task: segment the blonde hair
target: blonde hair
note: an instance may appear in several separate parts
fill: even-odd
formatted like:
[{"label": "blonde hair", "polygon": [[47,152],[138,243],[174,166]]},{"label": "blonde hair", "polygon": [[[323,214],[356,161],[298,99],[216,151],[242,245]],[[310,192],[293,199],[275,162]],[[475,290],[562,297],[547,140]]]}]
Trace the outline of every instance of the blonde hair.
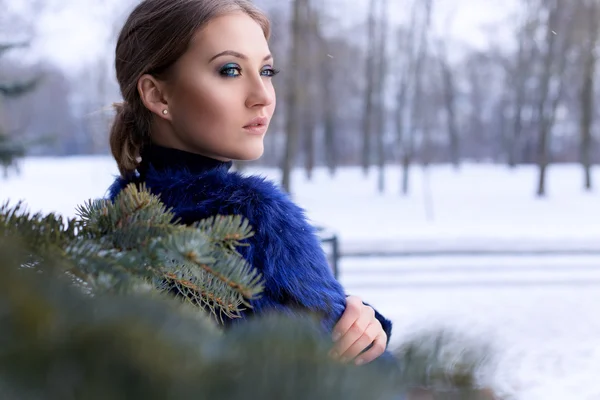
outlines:
[{"label": "blonde hair", "polygon": [[170,67],[186,52],[195,33],[212,19],[234,11],[243,11],[261,26],[266,38],[270,37],[270,24],[266,15],[247,0],[143,0],[130,14],[121,31],[116,46],[115,63],[116,75],[124,102],[113,104],[116,114],[110,133],[110,145],[112,154],[117,163],[121,176],[125,178],[133,175],[138,165],[143,146],[150,142],[151,112],[143,105],[137,89],[137,82],[142,75],[150,74],[160,79],[166,75]]}]

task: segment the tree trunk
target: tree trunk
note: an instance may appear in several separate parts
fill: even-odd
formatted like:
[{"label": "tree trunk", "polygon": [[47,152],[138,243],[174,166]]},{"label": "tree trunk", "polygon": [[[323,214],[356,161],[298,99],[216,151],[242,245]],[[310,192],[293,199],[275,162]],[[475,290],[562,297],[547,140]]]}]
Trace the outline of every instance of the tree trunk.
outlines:
[{"label": "tree trunk", "polygon": [[402,166],[402,194],[406,196],[409,192],[409,188],[410,178],[409,180],[410,172],[410,166],[412,162],[412,151],[408,151],[403,155]]},{"label": "tree trunk", "polygon": [[362,165],[364,174],[367,176],[371,161],[371,140],[373,124],[373,95],[375,82],[374,69],[375,53],[376,55],[375,46],[376,39],[375,37],[376,29],[375,12],[377,0],[370,0],[369,6],[368,29],[367,57],[366,62],[366,82],[367,82],[364,99],[363,130]]},{"label": "tree trunk", "polygon": [[546,123],[542,121],[540,124],[538,150],[537,159],[538,157],[538,166],[539,170],[537,194],[540,198],[546,195],[546,175],[548,164],[548,142],[549,130]]},{"label": "tree trunk", "polygon": [[385,91],[387,68],[386,69],[387,59],[388,11],[388,0],[381,0],[380,18],[378,55],[377,90],[377,118],[376,122],[378,171],[379,169],[378,182],[378,191],[382,194],[385,190],[385,155],[384,134],[386,130],[386,118],[385,95]]},{"label": "tree trunk", "polygon": [[[573,35],[573,18],[568,19],[569,23],[560,27],[562,41],[557,53],[556,39],[559,22],[559,18],[563,10],[564,2],[569,0],[554,0],[551,4],[549,14],[546,41],[548,43],[541,85],[540,103],[538,112],[540,124],[540,132],[538,148],[538,155],[539,175],[537,195],[542,198],[546,193],[546,175],[549,159],[550,136],[555,122],[557,108],[563,96],[564,80],[565,82],[564,71],[565,72]],[[553,77],[557,80],[558,86],[550,100],[548,108],[549,89],[550,83]],[[559,63],[553,75],[552,73],[553,61]]]},{"label": "tree trunk", "polygon": [[305,23],[302,30],[302,51],[304,62],[302,65],[302,76],[301,80],[304,84],[307,96],[303,100],[302,108],[303,112],[302,124],[304,141],[304,146],[305,168],[307,179],[310,180],[315,166],[315,131],[317,122],[316,113],[316,105],[320,96],[317,92],[318,87],[312,78],[320,63],[315,59],[316,53],[313,48],[314,44],[314,32],[316,25],[317,14],[311,10],[310,4],[304,4],[305,8],[302,11],[302,19]]},{"label": "tree trunk", "polygon": [[411,125],[412,129],[409,133],[409,142],[404,154],[403,164],[402,193],[407,196],[409,189],[409,168],[414,150],[414,128],[417,127],[422,131],[424,126],[423,115],[423,88],[424,66],[428,50],[427,42],[431,16],[432,0],[427,0],[423,3],[424,11],[424,20],[420,27],[419,49],[416,60],[414,71],[414,78],[415,86],[411,106]]},{"label": "tree trunk", "polygon": [[547,104],[549,95],[550,83],[552,76],[552,69],[555,59],[555,52],[556,36],[555,31],[558,18],[558,6],[554,0],[549,7],[549,11],[548,20],[546,26],[546,51],[542,66],[542,74],[540,78],[539,89],[539,94],[537,111],[539,130],[537,153],[537,161],[539,170],[537,195],[541,197],[546,195],[546,174],[548,163],[548,158],[549,132],[551,128],[547,122],[548,118]]},{"label": "tree trunk", "polygon": [[454,76],[446,58],[445,49],[443,49],[440,59],[443,82],[443,94],[446,111],[446,120],[449,139],[451,162],[456,170],[460,167],[460,159],[459,138],[456,120],[456,108],[455,104],[456,92],[454,81]]},{"label": "tree trunk", "polygon": [[288,79],[285,108],[287,112],[286,117],[286,131],[285,152],[282,169],[282,188],[289,193],[291,192],[291,174],[294,164],[297,147],[297,143],[299,127],[299,106],[301,103],[301,88],[299,84],[299,64],[301,57],[301,48],[302,28],[301,13],[307,0],[294,0],[292,5],[293,9],[292,13],[291,30],[292,43],[290,49]]},{"label": "tree trunk", "polygon": [[304,150],[305,156],[305,164],[306,176],[308,180],[312,179],[312,175],[315,164],[315,151],[314,140],[316,124],[316,118],[315,111],[307,104],[305,108],[303,125],[304,129],[304,140],[305,146]]},{"label": "tree trunk", "polygon": [[325,163],[332,178],[335,174],[337,165],[337,150],[335,144],[335,133],[337,109],[338,102],[334,101],[333,84],[335,69],[335,61],[329,50],[329,44],[323,36],[320,30],[320,24],[317,23],[314,30],[315,35],[318,45],[319,53],[322,58],[321,63],[321,67],[318,72],[321,79],[321,88],[323,91],[323,104],[322,108],[324,136],[324,151]]},{"label": "tree trunk", "polygon": [[414,44],[414,35],[416,23],[416,14],[417,6],[413,5],[410,26],[405,41],[406,49],[400,48],[398,57],[402,57],[407,58],[405,69],[401,72],[401,76],[396,98],[396,106],[395,119],[397,140],[398,152],[401,156],[401,162],[403,174],[401,184],[401,193],[405,194],[408,193],[408,186],[409,178],[408,171],[411,159],[412,151],[412,147],[409,148],[409,142],[412,142],[412,129],[405,129],[405,114],[408,102],[408,96],[410,80],[413,76],[414,64],[414,54],[413,50]]},{"label": "tree trunk", "polygon": [[337,164],[337,150],[335,144],[336,108],[337,102],[333,101],[332,79],[333,79],[334,66],[332,60],[325,60],[322,74],[323,78],[324,102],[324,140],[326,164],[331,176],[335,175]]},{"label": "tree trunk", "polygon": [[525,100],[525,84],[528,72],[527,65],[525,58],[525,41],[528,40],[526,33],[526,27],[523,27],[520,35],[519,46],[517,56],[517,64],[516,71],[514,71],[514,87],[516,91],[515,98],[514,115],[512,135],[510,135],[508,155],[508,164],[511,169],[517,166],[517,153],[520,149],[519,143],[521,139],[522,125],[522,112]]},{"label": "tree trunk", "polygon": [[596,70],[596,58],[595,49],[598,43],[598,4],[593,0],[586,11],[589,18],[589,31],[588,44],[584,53],[584,65],[582,77],[582,87],[580,101],[581,112],[580,129],[581,140],[580,145],[580,160],[582,164],[584,172],[584,188],[588,191],[592,191],[591,162],[591,158],[592,138],[591,133],[592,129],[594,104],[594,90],[595,82],[594,78]]}]

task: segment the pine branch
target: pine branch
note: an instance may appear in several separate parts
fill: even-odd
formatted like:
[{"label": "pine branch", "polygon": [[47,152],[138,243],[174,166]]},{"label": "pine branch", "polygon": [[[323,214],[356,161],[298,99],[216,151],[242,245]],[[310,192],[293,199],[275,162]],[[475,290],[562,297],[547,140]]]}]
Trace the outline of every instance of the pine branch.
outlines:
[{"label": "pine branch", "polygon": [[[181,233],[172,235],[162,242],[163,248],[163,259],[173,258],[182,265],[196,266],[198,271],[204,271],[227,287],[247,298],[252,298],[262,291],[262,286],[260,285],[261,275],[255,271],[243,258],[233,254],[225,253],[219,248],[215,248],[212,242],[204,232],[191,229]],[[200,274],[197,278],[204,278]]]},{"label": "pine branch", "polygon": [[67,245],[75,239],[79,225],[77,221],[73,219],[64,220],[62,216],[52,213],[45,215],[39,212],[33,214],[27,210],[23,202],[19,201],[15,206],[10,207],[9,202],[4,203],[0,208],[0,237],[18,236],[23,237],[29,254],[33,257],[38,259],[44,254],[63,253]]},{"label": "pine branch", "polygon": [[[143,186],[128,185],[113,202],[102,200],[89,202],[77,209],[83,225],[81,236],[98,245],[81,250],[76,257],[85,261],[86,273],[97,282],[97,271],[111,271],[110,274],[119,274],[120,278],[113,281],[104,279],[103,283],[118,282],[130,282],[122,277],[124,271],[136,275],[137,279],[151,280],[161,290],[178,294],[192,304],[209,311],[222,321],[222,314],[232,318],[238,317],[245,308],[251,307],[249,300],[257,297],[263,289],[260,275],[234,250],[240,241],[253,235],[248,224],[241,216],[211,218],[190,226],[180,225],[174,214]],[[111,257],[111,261],[103,266],[100,258]]]},{"label": "pine branch", "polygon": [[156,196],[152,196],[144,185],[139,189],[134,185],[129,185],[115,200],[114,204],[107,200],[101,200],[89,201],[83,205],[77,207],[77,215],[81,220],[84,227],[82,234],[87,237],[97,239],[107,236],[111,237],[115,246],[125,249],[134,248],[146,244],[147,237],[166,236],[177,230],[174,214],[163,205]]},{"label": "pine branch", "polygon": [[262,278],[235,250],[235,244],[253,234],[246,220],[238,216],[212,218],[192,226],[181,225],[173,213],[143,186],[139,189],[131,184],[112,202],[105,200],[88,201],[77,208],[78,218],[64,222],[61,217],[51,214],[44,216],[40,213],[32,215],[24,210],[22,203],[11,209],[7,206],[0,208],[0,233],[17,234],[25,237],[31,252],[39,256],[29,262],[34,263],[43,254],[51,250],[69,260],[72,266],[68,272],[88,284],[90,290],[97,293],[108,292],[124,293],[146,288],[151,283],[160,291],[168,291],[182,296],[190,303],[213,314],[222,321],[223,315],[232,318],[239,317],[242,311],[251,307],[250,300],[258,297],[263,289]]},{"label": "pine branch", "polygon": [[[18,262],[11,262],[12,244],[0,243],[0,337],[3,341],[0,356],[0,398],[48,400],[57,398],[114,399],[176,399],[218,398],[223,400],[284,398],[292,400],[311,398],[325,398],[334,400],[393,399],[395,385],[389,376],[368,367],[359,369],[334,363],[326,354],[330,343],[319,331],[318,324],[306,318],[289,318],[274,316],[257,319],[222,334],[207,320],[192,318],[188,312],[165,298],[133,295],[104,296],[85,296],[54,275],[49,273],[44,276],[17,268]],[[47,262],[43,267],[45,271],[65,269]]]},{"label": "pine branch", "polygon": [[213,240],[215,244],[226,250],[234,252],[236,247],[248,245],[240,241],[251,238],[254,234],[248,221],[240,215],[229,217],[218,215],[198,222],[194,225],[199,229],[205,232]]},{"label": "pine branch", "polygon": [[80,239],[75,241],[65,249],[66,257],[74,266],[68,271],[86,282],[94,293],[122,293],[135,292],[137,288],[142,287],[144,282],[152,280],[156,272],[149,268],[144,259],[149,258],[138,251],[120,251],[116,249],[112,249],[108,246],[103,246],[96,241],[88,239]]},{"label": "pine branch", "polygon": [[462,389],[468,390],[478,388],[486,383],[479,382],[479,378],[491,375],[494,364],[491,355],[495,353],[490,346],[479,338],[459,333],[453,330],[440,328],[435,330],[419,331],[409,338],[394,352],[401,368],[400,374],[403,381],[411,382],[415,387],[421,387],[440,392]]}]

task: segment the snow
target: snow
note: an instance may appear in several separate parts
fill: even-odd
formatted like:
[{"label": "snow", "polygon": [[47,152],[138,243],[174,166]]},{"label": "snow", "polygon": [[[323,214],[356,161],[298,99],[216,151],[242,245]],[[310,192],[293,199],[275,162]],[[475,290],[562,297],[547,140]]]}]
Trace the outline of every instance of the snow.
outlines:
[{"label": "snow", "polygon": [[[600,399],[600,382],[594,376],[600,369],[600,289],[600,235],[599,194],[581,191],[583,176],[579,167],[574,165],[552,166],[548,176],[548,196],[542,200],[535,196],[536,170],[526,166],[511,171],[502,166],[470,164],[457,172],[446,166],[434,166],[427,172],[415,167],[411,175],[411,195],[404,197],[399,194],[400,170],[394,166],[387,169],[385,194],[377,194],[375,170],[365,179],[359,169],[343,168],[332,180],[324,170],[316,170],[312,181],[306,180],[301,170],[293,174],[293,196],[314,222],[326,226],[340,235],[342,251],[347,255],[340,262],[340,279],[349,293],[358,294],[394,322],[393,347],[414,330],[438,325],[455,327],[490,341],[497,349],[498,364],[493,380],[494,386],[514,396],[516,400]],[[104,196],[117,171],[110,157],[74,157],[70,158],[27,158],[22,164],[22,174],[0,182],[0,202],[25,200],[31,210],[74,215],[76,206],[89,199]],[[277,180],[279,175],[275,170],[256,168],[251,171]],[[388,257],[367,256],[372,251]]]},{"label": "snow", "polygon": [[595,376],[600,367],[600,314],[597,306],[600,300],[600,257],[580,256],[562,257],[499,257],[478,256],[474,257],[430,257],[371,259],[351,258],[342,261],[340,279],[349,293],[359,295],[395,322],[391,343],[392,347],[408,334],[432,326],[453,327],[491,342],[496,349],[497,364],[492,378],[493,386],[519,400],[600,399],[600,384]]}]

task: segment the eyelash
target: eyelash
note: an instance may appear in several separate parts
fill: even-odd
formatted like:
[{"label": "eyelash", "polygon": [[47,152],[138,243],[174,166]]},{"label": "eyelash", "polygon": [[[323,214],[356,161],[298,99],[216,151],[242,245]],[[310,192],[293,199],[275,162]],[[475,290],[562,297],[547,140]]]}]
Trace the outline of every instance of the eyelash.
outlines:
[{"label": "eyelash", "polygon": [[[223,76],[229,78],[235,78],[241,76],[241,68],[239,65],[235,64],[227,64],[220,69],[219,73]],[[271,67],[261,70],[261,75],[264,71],[269,73],[270,74],[265,77],[271,78],[279,74],[280,70],[275,69]],[[238,71],[238,75],[231,75],[226,72],[231,70],[235,70]]]}]

